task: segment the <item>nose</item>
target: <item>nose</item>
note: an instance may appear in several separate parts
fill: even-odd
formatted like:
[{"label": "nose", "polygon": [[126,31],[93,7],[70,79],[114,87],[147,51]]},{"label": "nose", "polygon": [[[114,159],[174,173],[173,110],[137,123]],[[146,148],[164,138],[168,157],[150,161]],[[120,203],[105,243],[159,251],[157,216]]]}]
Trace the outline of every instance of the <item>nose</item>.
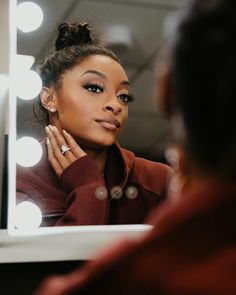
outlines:
[{"label": "nose", "polygon": [[115,96],[115,99],[112,99],[108,101],[105,105],[105,110],[109,112],[111,112],[115,115],[118,115],[120,112],[121,114],[122,108],[119,102]]}]

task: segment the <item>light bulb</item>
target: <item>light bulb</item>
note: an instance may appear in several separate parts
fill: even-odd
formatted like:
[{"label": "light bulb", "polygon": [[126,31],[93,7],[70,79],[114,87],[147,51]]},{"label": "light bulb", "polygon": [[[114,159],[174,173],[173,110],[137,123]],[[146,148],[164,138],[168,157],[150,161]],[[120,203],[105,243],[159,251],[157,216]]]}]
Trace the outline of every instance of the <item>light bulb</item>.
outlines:
[{"label": "light bulb", "polygon": [[16,95],[20,98],[25,100],[29,100],[35,98],[39,93],[42,87],[42,81],[39,75],[35,72],[31,70],[26,71],[26,70],[20,73],[15,81],[15,87]]},{"label": "light bulb", "polygon": [[25,167],[29,167],[33,166],[39,162],[41,158],[42,154],[42,148],[39,142],[35,139],[31,137],[26,136],[19,139],[16,144],[16,160],[18,164]]},{"label": "light bulb", "polygon": [[23,2],[17,6],[16,17],[16,23],[18,28],[22,31],[26,33],[36,30],[42,23],[43,19],[43,13],[40,7],[36,4],[32,2]]},{"label": "light bulb", "polygon": [[23,201],[16,206],[15,215],[15,227],[18,229],[26,231],[35,229],[39,227],[42,221],[42,215],[41,211],[38,206],[33,203],[29,201]]},{"label": "light bulb", "polygon": [[15,64],[13,81],[15,89],[16,95],[20,98],[26,100],[32,99],[37,96],[40,92],[42,87],[42,81],[39,75],[35,72],[31,70],[32,65],[33,65],[35,60],[34,56],[26,55],[21,55],[17,54],[14,58],[14,64]]}]

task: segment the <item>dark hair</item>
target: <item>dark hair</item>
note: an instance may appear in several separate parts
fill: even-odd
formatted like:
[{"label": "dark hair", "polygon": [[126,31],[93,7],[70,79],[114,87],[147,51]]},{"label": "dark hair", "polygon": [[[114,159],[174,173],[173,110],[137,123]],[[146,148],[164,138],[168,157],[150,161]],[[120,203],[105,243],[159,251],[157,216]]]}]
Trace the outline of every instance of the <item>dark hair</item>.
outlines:
[{"label": "dark hair", "polygon": [[173,51],[172,64],[173,68],[172,87],[174,95],[171,97],[175,103],[175,107],[182,113],[187,134],[186,139],[186,150],[189,156],[197,163],[209,171],[213,171],[225,177],[235,179],[236,175],[236,125],[235,116],[236,84],[236,0],[196,0],[187,15],[178,28],[178,37]]},{"label": "dark hair", "polygon": [[[98,39],[94,37],[92,33],[90,28],[87,23],[73,22],[75,23],[63,23],[59,25],[58,30],[59,33],[55,43],[55,51],[45,59],[45,61],[38,67],[43,86],[48,87],[55,85],[60,88],[61,79],[64,73],[68,70],[72,69],[76,65],[83,61],[87,57],[93,55],[100,55],[107,56],[120,63],[118,57],[110,50],[104,46],[102,44]],[[48,113],[43,107],[39,98],[37,102],[34,107],[34,113],[39,121],[47,123],[48,121]]]}]

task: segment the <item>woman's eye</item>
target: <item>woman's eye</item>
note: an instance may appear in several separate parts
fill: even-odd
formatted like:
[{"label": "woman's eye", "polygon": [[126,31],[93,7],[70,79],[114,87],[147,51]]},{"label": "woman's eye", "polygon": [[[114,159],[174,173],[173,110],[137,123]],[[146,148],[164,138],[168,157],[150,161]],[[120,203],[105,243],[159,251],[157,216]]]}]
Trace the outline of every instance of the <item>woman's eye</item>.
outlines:
[{"label": "woman's eye", "polygon": [[134,101],[135,99],[132,95],[128,94],[122,94],[118,96],[119,99],[126,103],[129,103]]},{"label": "woman's eye", "polygon": [[100,86],[93,84],[88,84],[90,85],[85,85],[84,88],[90,92],[97,93],[102,93],[103,91],[103,90]]}]

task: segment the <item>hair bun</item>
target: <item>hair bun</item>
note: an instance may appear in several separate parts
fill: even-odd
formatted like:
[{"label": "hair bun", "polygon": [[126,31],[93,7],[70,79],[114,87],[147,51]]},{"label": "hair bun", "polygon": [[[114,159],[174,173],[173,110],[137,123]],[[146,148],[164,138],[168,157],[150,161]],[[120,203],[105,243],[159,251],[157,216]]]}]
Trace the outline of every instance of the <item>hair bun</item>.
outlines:
[{"label": "hair bun", "polygon": [[77,22],[73,23],[63,23],[59,25],[58,29],[59,33],[55,43],[55,47],[57,51],[66,47],[75,46],[73,45],[91,44],[93,43],[93,39],[91,35],[91,30],[88,25],[87,23],[82,23]]}]

